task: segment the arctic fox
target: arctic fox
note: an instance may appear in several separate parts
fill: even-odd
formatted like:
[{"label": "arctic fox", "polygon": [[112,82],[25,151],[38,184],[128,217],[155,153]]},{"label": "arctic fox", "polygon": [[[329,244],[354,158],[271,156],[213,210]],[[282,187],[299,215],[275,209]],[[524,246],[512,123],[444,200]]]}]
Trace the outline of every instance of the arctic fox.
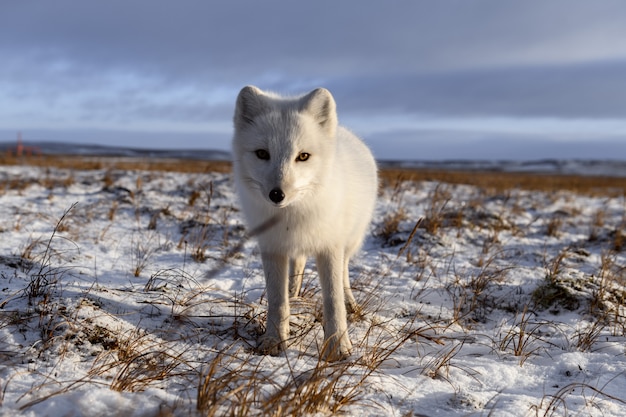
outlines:
[{"label": "arctic fox", "polygon": [[352,346],[347,333],[347,314],[357,307],[349,282],[348,260],[360,247],[371,220],[378,189],[377,168],[371,152],[363,142],[346,129],[338,125],[335,102],[328,89],[319,88],[301,97],[289,98],[266,92],[248,85],[238,95],[234,118],[233,156],[235,182],[247,223],[258,239],[265,276],[268,302],[267,324],[265,333],[259,338],[258,349],[261,353],[276,355],[285,348],[289,333],[289,298],[299,294],[306,257],[315,256],[322,291],[324,339],[322,357],[331,362],[349,356]]}]

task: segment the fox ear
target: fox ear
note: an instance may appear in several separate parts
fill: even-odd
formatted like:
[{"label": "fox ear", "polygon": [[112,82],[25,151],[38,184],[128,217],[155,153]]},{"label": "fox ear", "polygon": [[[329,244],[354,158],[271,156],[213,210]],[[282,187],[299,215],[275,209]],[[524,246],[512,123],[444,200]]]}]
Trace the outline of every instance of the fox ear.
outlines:
[{"label": "fox ear", "polygon": [[337,122],[336,105],[334,100],[330,92],[323,88],[317,88],[302,98],[300,102],[300,110],[313,116],[320,126],[332,132],[336,129]]},{"label": "fox ear", "polygon": [[237,98],[234,119],[235,126],[239,128],[249,124],[253,124],[254,118],[258,116],[263,111],[264,107],[263,92],[258,88],[254,86],[245,86],[240,92]]}]

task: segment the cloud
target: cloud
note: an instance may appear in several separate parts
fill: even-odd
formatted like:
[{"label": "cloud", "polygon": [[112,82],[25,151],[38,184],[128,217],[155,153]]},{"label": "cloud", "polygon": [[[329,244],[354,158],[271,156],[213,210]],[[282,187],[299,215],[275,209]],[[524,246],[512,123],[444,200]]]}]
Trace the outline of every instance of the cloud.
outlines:
[{"label": "cloud", "polygon": [[368,120],[382,115],[388,122],[387,132],[397,132],[417,118],[470,119],[487,124],[502,118],[530,121],[549,118],[567,121],[623,119],[626,114],[626,46],[625,3],[618,0],[595,2],[567,0],[519,2],[510,0],[448,1],[444,2],[399,0],[392,5],[378,1],[340,2],[328,0],[305,2],[236,0],[225,2],[190,1],[175,3],[149,0],[93,2],[61,0],[42,3],[10,2],[2,6],[0,30],[0,127],[15,129],[29,126],[56,129],[178,130],[182,132],[229,131],[235,96],[243,85],[254,84],[280,92],[300,93],[321,85],[331,89],[338,103],[341,119],[353,122],[355,130],[371,131]]},{"label": "cloud", "polygon": [[511,160],[515,161],[554,159],[558,160],[575,159],[600,160],[623,160],[623,155],[626,155],[626,142],[595,137],[582,141],[559,141],[547,136],[528,135],[490,132],[465,132],[460,136],[457,131],[437,130],[400,130],[376,133],[366,138],[375,156],[382,160]]},{"label": "cloud", "polygon": [[2,8],[0,47],[18,53],[35,50],[49,58],[54,56],[96,71],[109,68],[177,76],[228,78],[280,71],[309,76],[345,76],[354,72],[363,73],[423,72],[584,62],[626,57],[626,44],[614,41],[626,34],[621,17],[626,5],[615,1],[596,2],[572,1],[535,2],[531,4],[505,0],[466,2],[397,1],[394,8],[378,1],[342,2],[323,0],[313,3],[296,3],[285,1],[251,1],[214,2],[191,1],[174,5],[169,2],[142,0],[130,2],[114,0],[105,3],[60,0],[53,3],[33,4],[26,2],[16,2]]},{"label": "cloud", "polygon": [[619,61],[562,66],[526,67],[503,68],[458,72],[447,72],[424,74],[399,74],[391,77],[384,75],[372,77],[334,79],[329,82],[330,89],[338,92],[337,100],[346,107],[359,111],[376,111],[380,109],[403,113],[476,117],[485,116],[551,117],[570,118],[622,118],[626,116],[626,85],[623,81],[626,70],[626,60]]}]

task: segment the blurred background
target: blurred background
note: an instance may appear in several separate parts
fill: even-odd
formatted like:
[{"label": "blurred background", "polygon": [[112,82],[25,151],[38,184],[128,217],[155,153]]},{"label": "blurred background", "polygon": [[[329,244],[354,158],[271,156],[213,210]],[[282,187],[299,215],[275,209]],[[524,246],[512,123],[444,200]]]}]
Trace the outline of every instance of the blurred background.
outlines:
[{"label": "blurred background", "polygon": [[380,160],[451,160],[626,159],[626,1],[534,0],[356,1],[169,1],[149,0],[90,2],[78,0],[28,1],[8,0],[0,5],[0,142],[14,143],[19,131],[25,143],[55,142],[155,149],[230,150],[234,102],[239,89],[248,84],[286,94],[301,94],[320,85],[330,89],[337,102],[340,122],[362,136]]}]

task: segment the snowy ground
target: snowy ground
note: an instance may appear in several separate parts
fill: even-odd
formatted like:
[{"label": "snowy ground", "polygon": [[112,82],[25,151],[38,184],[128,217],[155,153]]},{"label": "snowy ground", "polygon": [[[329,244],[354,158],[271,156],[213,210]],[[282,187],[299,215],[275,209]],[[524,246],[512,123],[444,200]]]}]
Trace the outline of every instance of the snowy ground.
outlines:
[{"label": "snowy ground", "polygon": [[626,209],[624,197],[580,196],[565,191],[551,194],[515,190],[499,193],[474,187],[432,183],[397,183],[382,190],[370,235],[351,269],[356,296],[363,309],[349,324],[354,351],[348,361],[331,364],[317,362],[321,342],[320,297],[314,264],[308,268],[302,296],[292,300],[292,343],[284,356],[266,357],[254,353],[255,339],[262,332],[266,305],[260,260],[253,241],[246,239],[228,175],[116,171],[69,171],[23,167],[0,167],[0,415],[53,416],[286,415],[327,414],[418,416],[626,416]]}]

